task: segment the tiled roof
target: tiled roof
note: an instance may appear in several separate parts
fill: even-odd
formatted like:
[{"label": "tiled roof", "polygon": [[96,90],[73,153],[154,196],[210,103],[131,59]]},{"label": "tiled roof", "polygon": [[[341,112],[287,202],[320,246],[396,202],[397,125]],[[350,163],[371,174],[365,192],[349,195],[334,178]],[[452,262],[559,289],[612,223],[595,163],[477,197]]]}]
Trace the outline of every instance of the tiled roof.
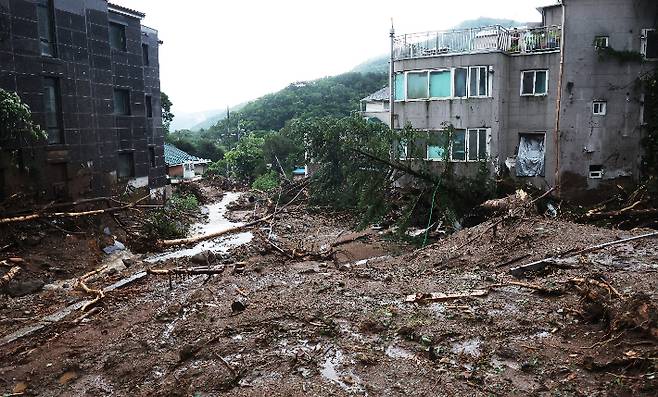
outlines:
[{"label": "tiled roof", "polygon": [[387,86],[366,97],[361,100],[364,101],[388,101],[389,99],[390,94],[390,90],[388,86]]},{"label": "tiled roof", "polygon": [[201,162],[206,163],[210,162],[210,160],[200,158],[189,154],[183,151],[172,145],[164,144],[164,149],[165,163],[170,166],[183,164],[192,162],[197,163]]},{"label": "tiled roof", "polygon": [[145,18],[145,14],[136,10],[132,9],[116,4],[108,2],[108,9],[115,12],[129,15],[130,16],[141,19]]}]

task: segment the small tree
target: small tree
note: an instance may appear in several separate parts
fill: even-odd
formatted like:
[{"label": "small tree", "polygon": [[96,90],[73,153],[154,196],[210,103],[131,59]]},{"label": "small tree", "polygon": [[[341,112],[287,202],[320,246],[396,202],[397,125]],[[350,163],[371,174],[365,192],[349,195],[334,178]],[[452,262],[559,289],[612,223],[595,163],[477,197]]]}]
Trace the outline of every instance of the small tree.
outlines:
[{"label": "small tree", "polygon": [[173,104],[166,93],[161,92],[161,97],[162,119],[162,125],[166,136],[170,131],[170,126],[175,116],[171,111]]},{"label": "small tree", "polygon": [[6,166],[10,164],[16,164],[16,157],[17,149],[22,146],[27,146],[28,143],[40,140],[46,138],[46,133],[36,124],[32,120],[32,116],[28,105],[24,103],[16,93],[0,89],[0,152],[4,152],[0,157],[0,166]]}]

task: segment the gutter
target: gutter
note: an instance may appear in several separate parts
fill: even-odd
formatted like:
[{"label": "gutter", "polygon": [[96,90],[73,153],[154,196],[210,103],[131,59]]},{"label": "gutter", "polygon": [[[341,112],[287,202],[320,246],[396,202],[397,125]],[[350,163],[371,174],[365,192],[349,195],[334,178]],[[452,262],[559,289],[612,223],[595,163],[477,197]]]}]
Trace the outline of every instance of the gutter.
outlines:
[{"label": "gutter", "polygon": [[561,0],[562,14],[562,22],[560,50],[560,62],[558,84],[558,90],[556,104],[556,115],[554,137],[554,142],[556,154],[554,185],[556,189],[556,194],[558,198],[561,192],[560,183],[560,159],[561,155],[560,146],[560,133],[561,111],[561,106],[563,89],[564,67],[565,61],[566,13],[566,9],[565,0]]}]

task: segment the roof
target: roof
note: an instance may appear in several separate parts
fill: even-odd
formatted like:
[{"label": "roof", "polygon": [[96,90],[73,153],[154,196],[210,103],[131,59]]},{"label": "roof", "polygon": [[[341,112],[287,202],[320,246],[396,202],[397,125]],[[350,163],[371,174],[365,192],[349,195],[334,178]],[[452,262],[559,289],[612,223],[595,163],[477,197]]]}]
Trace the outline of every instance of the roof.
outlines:
[{"label": "roof", "polygon": [[306,173],[306,169],[304,168],[299,167],[293,170],[293,175],[305,175]]},{"label": "roof", "polygon": [[364,101],[388,101],[390,96],[390,90],[388,86],[387,86],[366,97],[361,100]]},{"label": "roof", "polygon": [[164,144],[164,149],[165,163],[169,166],[179,165],[186,163],[208,163],[212,161],[200,158],[196,156],[191,155],[183,151],[172,145],[168,144]]},{"label": "roof", "polygon": [[562,6],[562,2],[559,0],[553,0],[558,2],[551,2],[544,5],[538,6],[536,9],[540,12],[541,12],[545,9],[551,8],[554,7],[560,7]]},{"label": "roof", "polygon": [[108,2],[108,10],[114,12],[125,15],[140,19],[143,19],[145,16],[145,14],[136,10],[125,7],[115,4]]}]

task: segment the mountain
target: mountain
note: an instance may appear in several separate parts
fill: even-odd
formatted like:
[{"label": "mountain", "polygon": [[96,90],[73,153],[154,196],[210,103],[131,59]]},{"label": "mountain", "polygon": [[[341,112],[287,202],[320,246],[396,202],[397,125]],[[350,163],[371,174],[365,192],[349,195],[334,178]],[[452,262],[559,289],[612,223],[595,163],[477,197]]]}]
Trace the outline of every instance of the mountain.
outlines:
[{"label": "mountain", "polygon": [[171,129],[172,131],[184,129],[192,129],[191,126],[193,126],[204,123],[204,121],[221,113],[225,113],[225,110],[217,109],[202,111],[186,113],[185,112],[177,111],[174,104],[173,114],[174,112],[175,116],[171,124]]},{"label": "mountain", "polygon": [[363,73],[389,73],[389,55],[382,55],[368,60],[358,65],[351,70],[352,72]]},{"label": "mountain", "polygon": [[[226,109],[222,110],[217,110],[212,113],[212,115],[208,116],[200,122],[194,125],[189,129],[192,131],[198,131],[202,129],[207,129],[211,127],[221,120],[224,120],[226,117]],[[229,108],[230,113],[236,112],[243,108],[247,103],[246,102],[234,106]]]},{"label": "mountain", "polygon": [[[238,120],[243,127],[249,130],[279,130],[290,120],[294,118],[331,116],[346,116],[359,108],[359,101],[371,93],[380,89],[386,85],[388,77],[387,73],[361,73],[352,72],[335,76],[327,77],[311,81],[294,83],[275,93],[269,94],[246,104],[242,109],[232,115],[232,120]],[[215,130],[222,133],[225,129],[225,125],[220,121],[219,125],[211,129],[210,134]]]},{"label": "mountain", "polygon": [[497,25],[500,25],[507,28],[525,26],[526,23],[513,20],[509,19],[501,19],[495,18],[481,17],[476,19],[463,21],[452,28],[455,29],[467,29]]}]

